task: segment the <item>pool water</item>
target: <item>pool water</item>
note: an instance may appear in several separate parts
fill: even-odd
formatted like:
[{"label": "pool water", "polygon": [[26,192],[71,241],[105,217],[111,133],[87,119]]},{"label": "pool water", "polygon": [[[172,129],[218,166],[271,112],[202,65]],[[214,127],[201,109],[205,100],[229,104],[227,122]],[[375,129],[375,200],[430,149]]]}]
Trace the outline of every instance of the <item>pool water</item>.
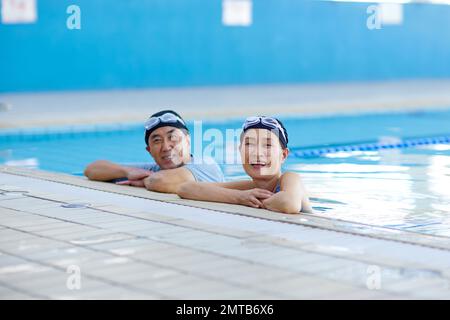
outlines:
[{"label": "pool water", "polygon": [[[301,173],[306,186],[311,194],[315,215],[442,236],[450,236],[450,143],[434,143],[412,147],[363,151],[359,150],[331,152],[314,157],[297,157],[292,154],[285,163],[284,169]],[[108,159],[115,162],[126,163],[151,161],[145,149],[142,124],[47,129],[7,130],[0,131],[0,163],[74,174],[81,174],[86,164],[97,159]],[[424,138],[450,135],[450,109],[442,111],[395,113],[359,114],[343,116],[311,117],[280,117],[288,131],[290,148],[294,151],[366,143],[395,143],[407,138]],[[203,133],[212,128],[225,134],[226,129],[239,129],[242,119],[201,123]],[[241,165],[228,165],[218,157],[227,179],[246,178]],[[193,123],[189,123],[193,141],[197,141]],[[229,146],[218,141],[217,148],[228,150]]]}]

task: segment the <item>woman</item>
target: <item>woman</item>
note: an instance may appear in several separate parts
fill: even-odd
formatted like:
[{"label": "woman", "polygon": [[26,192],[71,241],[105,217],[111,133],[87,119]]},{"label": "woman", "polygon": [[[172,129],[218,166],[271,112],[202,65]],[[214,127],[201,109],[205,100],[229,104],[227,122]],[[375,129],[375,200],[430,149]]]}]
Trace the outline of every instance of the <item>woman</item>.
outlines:
[{"label": "woman", "polygon": [[240,139],[240,152],[244,170],[253,180],[218,183],[190,182],[185,183],[180,186],[177,193],[180,197],[188,199],[238,204],[290,214],[302,212],[312,212],[308,197],[299,175],[293,172],[281,173],[281,166],[289,155],[288,142],[288,134],[282,123],[275,117],[251,117],[246,119]]}]

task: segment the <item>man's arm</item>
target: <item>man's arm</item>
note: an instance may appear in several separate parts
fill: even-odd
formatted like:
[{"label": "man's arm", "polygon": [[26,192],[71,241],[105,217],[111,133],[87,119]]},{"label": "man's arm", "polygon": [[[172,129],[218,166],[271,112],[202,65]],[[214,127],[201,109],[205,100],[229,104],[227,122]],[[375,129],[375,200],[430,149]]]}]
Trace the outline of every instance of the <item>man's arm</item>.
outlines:
[{"label": "man's arm", "polygon": [[147,170],[136,168],[128,167],[120,165],[104,160],[99,160],[90,164],[86,167],[83,174],[91,180],[100,181],[108,181],[121,178],[126,178],[130,179],[135,180],[143,179],[148,176],[151,172]]},{"label": "man's arm", "polygon": [[182,184],[186,182],[195,182],[195,179],[192,173],[187,169],[183,167],[178,168],[162,170],[152,173],[151,175],[144,179],[144,184],[147,189],[151,191],[166,193],[177,193],[178,187]]}]

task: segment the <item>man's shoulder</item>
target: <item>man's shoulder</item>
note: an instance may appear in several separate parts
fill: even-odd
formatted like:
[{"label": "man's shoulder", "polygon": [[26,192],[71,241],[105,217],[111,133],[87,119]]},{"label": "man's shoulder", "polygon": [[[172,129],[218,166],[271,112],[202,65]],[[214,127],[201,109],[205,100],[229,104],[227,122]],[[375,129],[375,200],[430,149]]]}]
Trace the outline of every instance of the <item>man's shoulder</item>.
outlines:
[{"label": "man's shoulder", "polygon": [[205,157],[201,158],[193,158],[193,160],[189,163],[185,165],[187,166],[196,167],[210,169],[217,169],[221,171],[220,167],[217,163],[214,158],[210,157]]},{"label": "man's shoulder", "polygon": [[209,157],[205,157],[201,159],[199,158],[194,158],[192,162],[189,163],[184,166],[187,169],[191,171],[197,181],[210,182],[224,182],[224,176],[222,171],[220,167],[214,159]]}]

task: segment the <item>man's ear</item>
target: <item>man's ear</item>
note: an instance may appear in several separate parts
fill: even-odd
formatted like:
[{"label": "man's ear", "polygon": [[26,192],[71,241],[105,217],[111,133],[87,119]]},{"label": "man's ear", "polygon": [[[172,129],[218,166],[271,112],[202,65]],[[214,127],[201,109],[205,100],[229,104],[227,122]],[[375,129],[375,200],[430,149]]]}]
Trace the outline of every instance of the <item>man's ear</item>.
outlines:
[{"label": "man's ear", "polygon": [[145,149],[150,153],[150,147],[148,146],[147,145]]},{"label": "man's ear", "polygon": [[288,148],[286,148],[282,150],[282,162],[284,162],[287,158],[289,154],[289,152],[290,152]]}]

